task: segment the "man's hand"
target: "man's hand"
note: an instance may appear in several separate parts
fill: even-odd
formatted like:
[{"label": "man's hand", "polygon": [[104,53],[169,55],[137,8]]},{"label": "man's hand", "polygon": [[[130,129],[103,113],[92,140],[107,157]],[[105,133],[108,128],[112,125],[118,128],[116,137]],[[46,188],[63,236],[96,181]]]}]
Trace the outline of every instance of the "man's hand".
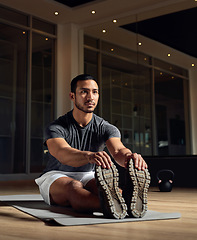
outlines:
[{"label": "man's hand", "polygon": [[112,162],[110,156],[104,151],[100,151],[102,152],[90,152],[88,155],[88,161],[93,164],[94,162],[97,165],[102,167],[103,168],[109,168],[107,169],[111,168],[112,164]]},{"label": "man's hand", "polygon": [[148,168],[147,164],[140,154],[134,153],[130,154],[129,153],[126,157],[125,166],[127,169],[127,162],[131,159],[133,159],[135,167],[139,170],[146,170],[144,169]]}]

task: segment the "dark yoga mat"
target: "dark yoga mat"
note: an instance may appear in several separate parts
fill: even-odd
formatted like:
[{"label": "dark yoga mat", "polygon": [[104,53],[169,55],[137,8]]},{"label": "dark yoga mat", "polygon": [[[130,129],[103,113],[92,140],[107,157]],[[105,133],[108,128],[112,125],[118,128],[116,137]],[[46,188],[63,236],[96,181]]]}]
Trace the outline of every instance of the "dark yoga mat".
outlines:
[{"label": "dark yoga mat", "polygon": [[59,224],[65,226],[89,225],[92,224],[116,223],[128,222],[145,221],[157,220],[176,219],[181,217],[180,213],[172,212],[174,213],[163,213],[155,211],[148,210],[145,216],[141,218],[133,218],[127,217],[121,220],[104,218],[102,213],[86,214],[77,213],[72,210],[72,208],[61,207],[57,206],[50,206],[45,203],[40,194],[34,195],[14,195],[0,196],[0,201],[1,201],[23,212],[42,220],[42,221],[49,222],[54,221]]}]

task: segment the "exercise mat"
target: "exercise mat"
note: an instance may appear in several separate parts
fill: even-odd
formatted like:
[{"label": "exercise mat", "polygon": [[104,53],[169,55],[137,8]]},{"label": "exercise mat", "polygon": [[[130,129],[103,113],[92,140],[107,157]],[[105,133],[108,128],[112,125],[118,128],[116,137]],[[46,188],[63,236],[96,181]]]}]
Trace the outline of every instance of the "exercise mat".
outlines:
[{"label": "exercise mat", "polygon": [[12,195],[0,196],[0,201],[1,201],[21,211],[39,219],[45,222],[54,222],[57,224],[65,226],[89,225],[94,224],[117,223],[130,222],[142,221],[161,220],[172,219],[176,219],[181,217],[180,213],[175,212],[169,213],[165,213],[154,211],[148,210],[145,216],[141,218],[133,218],[127,217],[123,219],[117,220],[119,219],[109,219],[104,217],[102,213],[98,213],[96,212],[92,214],[88,214],[76,213],[72,208],[55,206],[50,206],[43,201],[42,197],[38,193],[33,195]]}]

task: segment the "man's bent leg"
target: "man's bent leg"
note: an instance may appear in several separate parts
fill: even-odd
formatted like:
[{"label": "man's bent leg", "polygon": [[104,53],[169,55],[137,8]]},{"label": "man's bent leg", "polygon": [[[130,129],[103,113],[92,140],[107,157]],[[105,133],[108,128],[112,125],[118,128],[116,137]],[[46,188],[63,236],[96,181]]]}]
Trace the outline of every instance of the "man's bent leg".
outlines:
[{"label": "man's bent leg", "polygon": [[[54,181],[51,186],[49,191],[50,195],[51,204],[55,204],[63,206],[70,206],[77,211],[83,212],[92,211],[99,211],[100,209],[100,204],[99,199],[97,195],[97,191],[93,188],[91,187],[95,184],[93,179],[86,185],[87,189],[84,188],[83,184],[79,181],[69,177],[61,177]],[[88,191],[88,187],[89,185],[89,189]]]},{"label": "man's bent leg", "polygon": [[91,179],[84,187],[85,189],[89,191],[98,196],[98,186],[97,186],[95,178]]}]

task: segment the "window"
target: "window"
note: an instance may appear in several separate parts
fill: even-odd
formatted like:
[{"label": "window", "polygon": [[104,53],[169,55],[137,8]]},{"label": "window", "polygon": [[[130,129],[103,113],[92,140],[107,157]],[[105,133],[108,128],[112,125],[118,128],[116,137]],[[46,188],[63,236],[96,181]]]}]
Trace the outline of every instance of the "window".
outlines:
[{"label": "window", "polygon": [[188,129],[187,121],[185,119],[185,108],[189,108],[185,104],[186,100],[185,100],[188,96],[184,94],[184,88],[187,88],[188,81],[183,78],[175,76],[174,74],[170,74],[162,71],[155,70],[155,99],[156,121],[157,143],[158,143],[156,152],[159,156],[163,155],[167,156],[178,155],[186,155],[186,147],[189,143],[186,140],[186,133]]},{"label": "window", "polygon": [[0,132],[0,173],[18,173],[25,172],[26,166],[25,157],[26,153],[24,148],[26,139],[26,83],[27,75],[26,70],[27,64],[27,33],[23,34],[22,29],[18,29],[4,24],[0,24],[0,67],[1,71],[0,86],[0,125],[2,126]]},{"label": "window", "polygon": [[[189,118],[188,93],[188,72],[187,70],[151,57],[139,52],[138,53],[111,43],[85,36],[84,40],[85,48],[84,52],[86,69],[95,72],[100,72],[99,78],[101,86],[99,113],[102,117],[118,127],[120,129],[123,143],[134,152],[138,152],[145,156],[160,155],[158,156],[169,155],[183,155],[190,154]],[[96,54],[100,60],[98,63],[92,59]]]},{"label": "window", "polygon": [[54,43],[53,39],[47,38],[47,41],[44,36],[33,33],[32,42],[32,68],[31,107],[31,169],[30,167],[31,172],[41,172],[43,167],[45,164],[44,159],[44,155],[45,149],[43,145],[43,141],[44,131],[46,127],[51,121],[53,118],[53,70],[54,48]]},{"label": "window", "polygon": [[[6,8],[0,7],[1,17],[7,19],[7,24],[0,23],[0,69],[1,73],[0,84],[0,122],[1,126],[0,133],[0,174],[23,174],[28,175],[32,173],[37,173],[41,172],[44,165],[44,157],[43,136],[44,127],[53,119],[54,111],[54,70],[55,66],[54,61],[56,36],[51,33],[55,33],[56,26],[52,24],[44,22],[38,34],[34,28],[31,28],[27,25],[32,21],[32,17]],[[33,18],[34,25],[40,21]],[[18,28],[15,25],[20,24]],[[12,26],[13,21],[15,26]],[[50,33],[48,37],[47,33]]]},{"label": "window", "polygon": [[[85,49],[85,66],[91,71],[92,67],[96,73],[96,69],[101,69],[101,77],[100,81],[101,85],[100,102],[99,108],[100,108],[99,114],[106,120],[118,127],[121,132],[123,144],[134,151],[138,151],[145,155],[152,155],[152,144],[151,140],[152,136],[151,115],[151,68],[147,66],[147,62],[143,65],[136,64],[136,53],[115,45],[110,46],[110,43],[105,42],[101,42],[102,49],[100,51],[91,49]],[[93,67],[92,64],[92,58],[96,53],[101,60],[102,66],[95,63]],[[85,44],[97,41],[90,41],[88,37],[86,37]],[[111,48],[115,49],[117,50],[111,52]],[[94,46],[100,46],[98,45],[94,44]],[[140,59],[143,59],[142,55]]]}]

